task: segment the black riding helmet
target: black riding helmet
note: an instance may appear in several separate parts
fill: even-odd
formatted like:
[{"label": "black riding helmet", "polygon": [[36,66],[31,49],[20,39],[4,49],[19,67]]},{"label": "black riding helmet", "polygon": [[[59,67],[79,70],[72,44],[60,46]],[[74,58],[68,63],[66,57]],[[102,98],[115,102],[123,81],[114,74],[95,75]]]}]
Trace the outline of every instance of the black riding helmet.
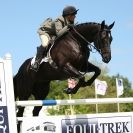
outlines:
[{"label": "black riding helmet", "polygon": [[66,6],[63,10],[62,16],[64,17],[68,15],[78,14],[77,13],[77,11],[80,9],[77,9],[73,6]]}]

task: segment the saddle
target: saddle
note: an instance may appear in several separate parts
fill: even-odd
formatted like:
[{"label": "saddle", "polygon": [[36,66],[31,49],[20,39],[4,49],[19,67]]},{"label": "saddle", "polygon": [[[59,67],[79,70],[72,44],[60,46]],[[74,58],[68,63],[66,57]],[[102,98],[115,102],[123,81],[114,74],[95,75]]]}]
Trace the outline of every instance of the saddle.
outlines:
[{"label": "saddle", "polygon": [[[43,57],[40,63],[41,64],[44,62],[48,62],[52,67],[57,68],[57,67],[56,63],[52,60],[50,53],[51,50],[54,45],[55,40],[51,39],[49,42],[49,45],[48,45],[46,53],[48,54],[44,55],[44,59]],[[33,65],[35,61],[36,56],[34,56],[31,61],[31,65]]]}]

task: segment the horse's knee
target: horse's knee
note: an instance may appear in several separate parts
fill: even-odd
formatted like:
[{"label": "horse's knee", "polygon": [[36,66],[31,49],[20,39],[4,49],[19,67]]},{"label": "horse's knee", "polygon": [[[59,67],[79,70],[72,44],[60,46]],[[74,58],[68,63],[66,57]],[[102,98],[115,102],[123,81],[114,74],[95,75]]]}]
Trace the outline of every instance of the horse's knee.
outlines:
[{"label": "horse's knee", "polygon": [[100,75],[101,73],[101,69],[97,67],[96,71],[95,71],[97,75]]}]

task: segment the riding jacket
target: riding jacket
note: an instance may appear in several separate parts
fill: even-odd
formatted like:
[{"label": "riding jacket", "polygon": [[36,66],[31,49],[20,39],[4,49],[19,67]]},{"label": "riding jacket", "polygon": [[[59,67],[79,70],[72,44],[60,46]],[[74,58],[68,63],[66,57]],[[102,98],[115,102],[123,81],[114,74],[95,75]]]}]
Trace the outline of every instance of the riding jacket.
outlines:
[{"label": "riding jacket", "polygon": [[58,16],[60,17],[56,18],[53,22],[49,17],[48,20],[44,21],[44,22],[38,30],[39,35],[42,35],[47,33],[47,35],[48,33],[50,37],[53,36],[58,36],[59,31],[64,30],[62,29],[67,29],[68,28],[67,25],[70,24],[69,21],[68,21],[62,16]]}]

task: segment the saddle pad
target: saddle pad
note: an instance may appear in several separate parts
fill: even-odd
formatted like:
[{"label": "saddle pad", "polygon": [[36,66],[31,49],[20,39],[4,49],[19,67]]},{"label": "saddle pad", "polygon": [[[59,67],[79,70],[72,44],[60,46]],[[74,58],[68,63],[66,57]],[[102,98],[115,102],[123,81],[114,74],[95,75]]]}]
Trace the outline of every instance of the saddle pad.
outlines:
[{"label": "saddle pad", "polygon": [[[40,63],[41,64],[43,62],[48,62],[50,60],[48,59],[50,58],[46,57],[42,59]],[[35,55],[31,61],[31,65],[33,65],[35,61],[36,56]]]}]

